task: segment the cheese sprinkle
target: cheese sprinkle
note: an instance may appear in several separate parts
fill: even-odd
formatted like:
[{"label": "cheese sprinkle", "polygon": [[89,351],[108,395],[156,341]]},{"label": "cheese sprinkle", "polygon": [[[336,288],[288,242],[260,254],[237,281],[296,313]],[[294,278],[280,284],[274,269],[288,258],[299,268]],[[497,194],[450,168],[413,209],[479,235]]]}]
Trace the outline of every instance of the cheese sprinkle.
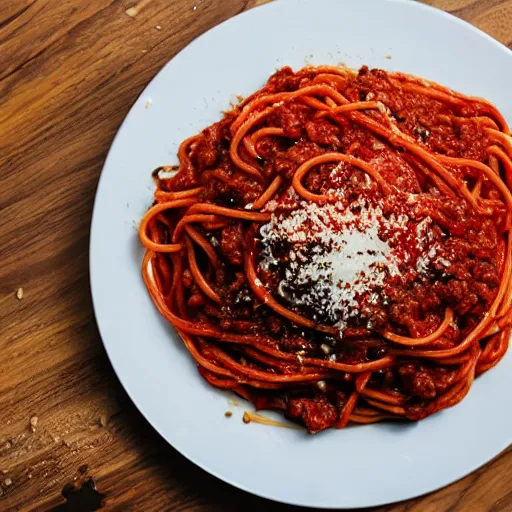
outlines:
[{"label": "cheese sprinkle", "polygon": [[[431,221],[429,217],[419,224],[412,223],[406,214],[384,216],[380,203],[370,204],[362,198],[348,206],[340,201],[322,204],[298,200],[294,209],[274,207],[270,221],[260,228],[262,252],[259,265],[262,270],[282,269],[277,292],[284,300],[295,308],[313,312],[313,320],[332,323],[338,327],[341,335],[350,318],[364,316],[361,306],[362,301],[373,305],[385,299],[385,284],[391,279],[401,279],[404,265],[414,265],[415,271],[420,274],[427,270],[432,252],[429,246],[428,229]],[[410,254],[401,241],[410,237],[412,228],[420,237],[414,247],[414,254]]]}]

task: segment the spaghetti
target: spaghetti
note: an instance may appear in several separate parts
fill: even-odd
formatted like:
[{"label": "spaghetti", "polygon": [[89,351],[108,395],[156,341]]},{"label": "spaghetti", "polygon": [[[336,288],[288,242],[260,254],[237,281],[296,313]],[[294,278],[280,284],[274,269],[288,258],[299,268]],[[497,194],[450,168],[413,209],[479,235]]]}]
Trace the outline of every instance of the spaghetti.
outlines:
[{"label": "spaghetti", "polygon": [[489,101],[460,94],[413,76],[363,68],[358,71],[325,66],[307,67],[295,73],[289,67],[277,71],[262,88],[223,116],[222,120],[183,142],[179,149],[179,167],[157,168],[155,202],[141,221],[139,236],[146,250],[142,265],[143,279],[160,313],[176,328],[204,378],[215,387],[232,390],[255,404],[257,409],[274,409],[305,425],[309,432],[394,419],[418,420],[460,402],[468,392],[475,377],[496,365],[506,352],[512,328],[512,139],[505,118]]}]

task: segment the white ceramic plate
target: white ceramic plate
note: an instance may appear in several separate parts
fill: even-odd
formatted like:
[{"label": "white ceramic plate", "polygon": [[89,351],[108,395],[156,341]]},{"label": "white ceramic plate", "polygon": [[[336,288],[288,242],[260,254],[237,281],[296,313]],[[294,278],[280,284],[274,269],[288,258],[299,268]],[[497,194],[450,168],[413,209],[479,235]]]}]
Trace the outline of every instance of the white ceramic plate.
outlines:
[{"label": "white ceramic plate", "polygon": [[[261,496],[288,503],[329,508],[373,506],[411,498],[449,484],[476,469],[508,446],[512,439],[512,350],[496,368],[477,379],[463,403],[414,425],[385,424],[328,431],[312,437],[300,431],[242,423],[244,404],[234,407],[228,400],[230,396],[206,385],[173,329],[160,317],[147,294],[140,275],[141,250],[135,227],[152,201],[151,171],[159,165],[177,163],[176,153],[179,142],[220,118],[234,94],[247,95],[262,86],[270,74],[283,65],[299,68],[306,64],[344,63],[356,68],[364,64],[419,75],[472,95],[480,95],[492,100],[511,122],[512,52],[486,35],[454,17],[412,1],[388,0],[279,0],[229,20],[194,41],[162,69],[134,105],[116,137],[104,167],[97,194],[92,225],[90,260],[94,306],[103,341],[119,378],[141,412],[168,442],[199,466],[231,484]],[[223,414],[231,408],[233,415],[229,420]]]}]

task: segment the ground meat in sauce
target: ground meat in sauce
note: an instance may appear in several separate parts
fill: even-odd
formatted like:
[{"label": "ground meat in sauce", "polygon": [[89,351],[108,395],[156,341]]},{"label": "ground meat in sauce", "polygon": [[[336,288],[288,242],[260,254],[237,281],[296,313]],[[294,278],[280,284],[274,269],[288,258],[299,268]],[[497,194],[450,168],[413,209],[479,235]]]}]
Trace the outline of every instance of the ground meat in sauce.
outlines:
[{"label": "ground meat in sauce", "polygon": [[283,129],[285,136],[294,139],[300,138],[304,132],[304,128],[306,123],[313,113],[312,109],[302,104],[293,103],[291,104],[285,104],[275,110],[269,117],[269,124]]},{"label": "ground meat in sauce", "polygon": [[273,159],[273,168],[276,173],[284,176],[290,180],[298,166],[310,159],[320,155],[325,151],[314,142],[300,140],[283,153]]},{"label": "ground meat in sauce", "polygon": [[225,228],[222,231],[220,247],[222,252],[227,258],[230,263],[234,265],[241,265],[243,261],[243,235],[242,224],[239,222],[233,222]]},{"label": "ground meat in sauce", "polygon": [[338,416],[337,408],[325,398],[327,397],[322,396],[314,398],[295,398],[288,401],[287,415],[292,418],[300,418],[310,433],[315,433],[330,427],[334,426]]},{"label": "ground meat in sauce", "polygon": [[254,201],[260,196],[263,191],[262,187],[246,177],[238,175],[234,176],[222,169],[216,169],[213,171],[207,171],[202,174],[200,181],[204,188],[201,194],[201,199],[206,202],[212,202],[221,206],[234,207],[241,207]]},{"label": "ground meat in sauce", "polygon": [[[359,72],[357,78],[348,88],[345,95],[353,101],[362,98],[366,99],[368,93],[372,94],[372,101],[380,101],[388,107],[401,130],[424,144],[432,151],[450,156],[470,158],[482,161],[486,160],[486,152],[488,145],[486,134],[481,125],[470,119],[450,117],[451,111],[446,104],[438,100],[419,95],[415,93],[402,90],[400,94],[396,94],[396,80],[389,78],[388,74],[381,70],[373,70],[363,67]],[[465,117],[479,116],[479,112],[476,110],[464,112]],[[463,114],[455,107],[456,114]]]},{"label": "ground meat in sauce", "polygon": [[205,169],[214,166],[220,158],[221,150],[219,146],[222,138],[223,128],[221,124],[216,124],[202,131],[202,135],[191,154],[191,161],[201,169]]},{"label": "ground meat in sauce", "polygon": [[441,393],[446,390],[453,381],[455,372],[442,369],[428,369],[417,365],[409,364],[405,364],[399,368],[398,372],[404,388],[412,395],[422,400],[431,400],[435,398]]},{"label": "ground meat in sauce", "polygon": [[308,121],[305,125],[307,136],[311,141],[321,146],[327,146],[334,150],[340,146],[340,141],[339,137],[340,133],[340,128],[326,120],[319,120],[315,121]]}]

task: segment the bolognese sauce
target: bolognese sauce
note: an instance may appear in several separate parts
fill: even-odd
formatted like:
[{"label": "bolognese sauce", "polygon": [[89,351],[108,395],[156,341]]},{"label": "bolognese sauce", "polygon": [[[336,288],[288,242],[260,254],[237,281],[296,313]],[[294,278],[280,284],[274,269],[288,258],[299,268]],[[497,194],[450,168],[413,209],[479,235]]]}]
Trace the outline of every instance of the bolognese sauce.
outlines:
[{"label": "bolognese sauce", "polygon": [[160,312],[175,326],[205,379],[216,387],[230,389],[254,403],[257,409],[275,409],[305,425],[309,432],[392,419],[418,420],[458,402],[468,393],[474,377],[495,365],[507,350],[512,324],[511,295],[512,138],[504,118],[489,101],[461,95],[434,83],[404,74],[361,68],[357,73],[346,68],[308,67],[296,72],[286,67],[272,75],[265,86],[223,116],[222,120],[183,142],[179,150],[179,168],[157,169],[155,203],[141,222],[140,237],[146,249],[142,272],[150,293]]}]

